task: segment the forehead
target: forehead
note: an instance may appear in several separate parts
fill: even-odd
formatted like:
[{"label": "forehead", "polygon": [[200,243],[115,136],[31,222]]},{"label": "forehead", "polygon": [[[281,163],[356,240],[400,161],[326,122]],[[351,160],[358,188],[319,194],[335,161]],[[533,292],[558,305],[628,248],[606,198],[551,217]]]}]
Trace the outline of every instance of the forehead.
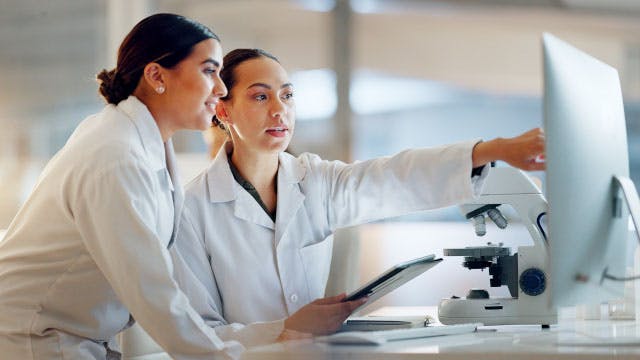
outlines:
[{"label": "forehead", "polygon": [[248,86],[255,83],[262,83],[274,86],[274,88],[278,88],[282,85],[289,82],[288,74],[280,64],[272,59],[265,57],[260,57],[258,58],[250,59],[237,66],[235,70],[236,83],[238,87],[246,88]]},{"label": "forehead", "polygon": [[185,60],[198,63],[201,63],[210,59],[220,64],[222,63],[223,52],[220,44],[217,40],[213,39],[206,39],[194,45],[193,50]]}]

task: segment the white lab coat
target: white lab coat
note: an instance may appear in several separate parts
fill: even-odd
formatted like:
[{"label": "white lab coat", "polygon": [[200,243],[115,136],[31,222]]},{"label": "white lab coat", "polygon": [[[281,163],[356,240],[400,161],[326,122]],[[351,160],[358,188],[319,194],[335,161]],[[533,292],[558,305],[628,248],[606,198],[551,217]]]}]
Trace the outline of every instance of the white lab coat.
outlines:
[{"label": "white lab coat", "polygon": [[489,167],[485,167],[481,175],[472,179],[471,152],[477,140],[464,143],[434,148],[403,151],[395,156],[348,164],[337,161],[326,161],[313,154],[303,154],[297,158],[285,153],[280,154],[277,181],[277,207],[275,224],[253,197],[234,180],[228,164],[228,154],[232,147],[229,142],[223,147],[207,170],[187,185],[185,207],[175,245],[200,284],[195,286],[178,276],[178,281],[196,308],[210,325],[215,326],[220,338],[248,341],[241,336],[248,333],[251,341],[256,343],[273,341],[272,332],[260,338],[254,322],[272,322],[274,326],[306,304],[323,296],[329,272],[332,250],[332,234],[336,229],[403,214],[460,203],[478,194]]},{"label": "white lab coat", "polygon": [[130,313],[170,355],[177,359],[211,359],[216,355],[237,356],[242,347],[237,343],[223,343],[192,308],[172,277],[173,267],[167,247],[176,229],[183,196],[175,171],[173,150],[170,142],[163,144],[159,129],[145,105],[133,96],[116,106],[110,105],[81,123],[63,148],[46,166],[32,194],[12,222],[0,247],[0,356],[4,359],[105,359],[119,356],[115,342],[113,336],[131,324]]}]

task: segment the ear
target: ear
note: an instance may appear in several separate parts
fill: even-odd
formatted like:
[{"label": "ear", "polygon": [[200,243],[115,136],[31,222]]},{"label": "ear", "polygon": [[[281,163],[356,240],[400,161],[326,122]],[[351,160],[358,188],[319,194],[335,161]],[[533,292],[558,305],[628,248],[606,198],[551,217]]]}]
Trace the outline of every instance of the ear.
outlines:
[{"label": "ear", "polygon": [[156,92],[160,94],[164,92],[166,88],[162,67],[158,64],[153,62],[146,65],[143,71],[143,78],[146,83]]},{"label": "ear", "polygon": [[227,124],[231,124],[232,122],[228,114],[224,101],[219,101],[216,105],[216,117],[222,122],[226,125]]}]

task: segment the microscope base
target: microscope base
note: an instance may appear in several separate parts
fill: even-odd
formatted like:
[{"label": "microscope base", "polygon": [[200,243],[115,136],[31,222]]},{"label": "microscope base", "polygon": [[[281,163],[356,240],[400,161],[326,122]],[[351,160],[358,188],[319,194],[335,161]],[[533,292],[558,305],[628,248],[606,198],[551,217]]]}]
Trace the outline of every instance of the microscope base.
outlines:
[{"label": "microscope base", "polygon": [[487,326],[494,325],[510,325],[531,324],[548,325],[557,323],[557,315],[555,310],[547,309],[545,300],[534,303],[511,298],[488,299],[443,299],[438,306],[438,317],[440,322],[447,325],[454,324],[480,322]]}]

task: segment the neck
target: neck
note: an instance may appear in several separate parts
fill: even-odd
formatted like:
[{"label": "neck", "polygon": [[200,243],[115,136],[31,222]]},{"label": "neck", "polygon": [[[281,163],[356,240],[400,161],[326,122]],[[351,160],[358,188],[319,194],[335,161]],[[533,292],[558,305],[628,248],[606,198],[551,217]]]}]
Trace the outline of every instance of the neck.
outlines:
[{"label": "neck", "polygon": [[172,137],[175,132],[174,130],[169,128],[168,126],[164,126],[162,121],[158,120],[156,116],[154,114],[154,119],[156,119],[156,122],[160,131],[161,136],[163,141],[163,143],[165,143]]},{"label": "neck", "polygon": [[231,161],[243,178],[251,183],[258,193],[269,214],[275,212],[277,204],[276,182],[276,178],[278,167],[278,153],[270,153],[262,154],[245,149],[241,147],[234,147],[234,151],[232,155]]},{"label": "neck", "polygon": [[211,159],[215,158],[218,153],[227,141],[228,137],[225,131],[216,127],[208,130],[211,137],[209,147],[209,154]]},{"label": "neck", "polygon": [[166,116],[165,111],[162,110],[162,106],[160,102],[156,101],[157,97],[149,96],[146,92],[141,89],[136,89],[133,94],[135,96],[147,107],[158,127],[162,138],[163,143],[167,142],[175,132],[175,130],[171,125],[170,121],[168,121]]},{"label": "neck", "polygon": [[231,160],[244,179],[248,181],[261,193],[264,191],[275,191],[275,181],[278,169],[278,154],[274,153],[260,154],[256,152],[249,151],[241,147],[234,146],[234,148]]}]

